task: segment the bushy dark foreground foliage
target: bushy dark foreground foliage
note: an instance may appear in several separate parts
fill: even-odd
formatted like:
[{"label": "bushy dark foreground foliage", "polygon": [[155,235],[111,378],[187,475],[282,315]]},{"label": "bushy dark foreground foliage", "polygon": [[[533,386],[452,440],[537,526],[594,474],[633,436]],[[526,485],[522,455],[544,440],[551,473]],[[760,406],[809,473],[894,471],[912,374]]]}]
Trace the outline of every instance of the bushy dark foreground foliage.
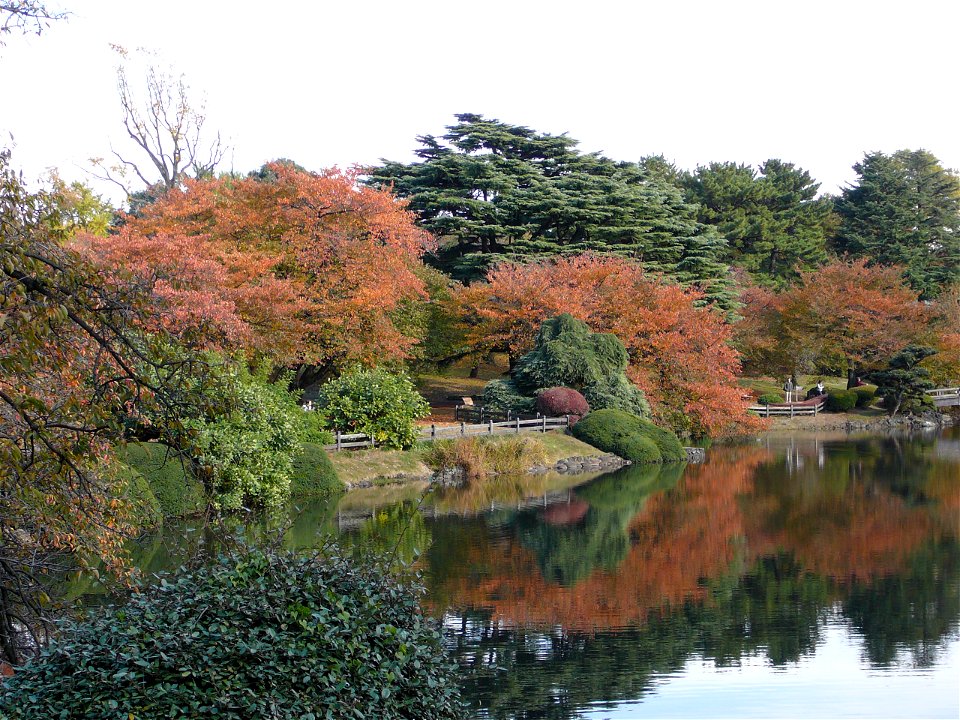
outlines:
[{"label": "bushy dark foreground foliage", "polygon": [[657,462],[674,462],[686,460],[686,454],[679,440],[673,432],[658,427],[649,421],[620,410],[604,409],[591,412],[570,429],[572,434],[579,439],[601,450],[614,453],[621,457],[634,463]]},{"label": "bushy dark foreground foliage", "polygon": [[65,624],[59,639],[0,688],[0,718],[136,718],[140,720],[177,717],[262,718],[455,718],[462,714],[457,685],[432,622],[423,616],[417,602],[419,590],[396,580],[376,567],[359,567],[350,560],[327,553],[322,558],[258,550],[224,556],[210,566],[172,576],[133,595],[128,604],[93,609],[83,621]]}]

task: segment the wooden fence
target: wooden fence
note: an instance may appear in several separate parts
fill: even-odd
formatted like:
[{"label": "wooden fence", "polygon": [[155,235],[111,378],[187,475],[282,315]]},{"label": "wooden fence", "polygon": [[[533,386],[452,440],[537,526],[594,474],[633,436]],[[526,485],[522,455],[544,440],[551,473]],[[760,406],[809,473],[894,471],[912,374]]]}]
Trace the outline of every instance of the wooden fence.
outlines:
[{"label": "wooden fence", "polygon": [[825,404],[825,400],[821,400],[814,404],[795,403],[767,405],[756,405],[749,407],[749,411],[754,412],[763,417],[780,416],[812,415],[817,416],[823,409]]},{"label": "wooden fence", "polygon": [[[431,425],[422,429],[417,438],[421,441],[432,441],[438,439],[472,436],[528,432],[546,432],[551,430],[569,427],[569,416],[553,417],[542,416],[538,418],[522,419],[518,417],[498,422],[491,419],[484,423],[470,424],[463,422],[453,426],[441,426]],[[337,450],[378,446],[375,439],[363,434],[347,434],[336,432],[334,443],[323,447],[328,450]]]},{"label": "wooden fence", "polygon": [[487,423],[492,420],[495,422],[502,422],[515,420],[518,418],[522,420],[541,419],[541,413],[532,414],[514,413],[488,409],[482,406],[464,405],[457,404],[455,408],[454,416],[456,421],[476,424]]}]

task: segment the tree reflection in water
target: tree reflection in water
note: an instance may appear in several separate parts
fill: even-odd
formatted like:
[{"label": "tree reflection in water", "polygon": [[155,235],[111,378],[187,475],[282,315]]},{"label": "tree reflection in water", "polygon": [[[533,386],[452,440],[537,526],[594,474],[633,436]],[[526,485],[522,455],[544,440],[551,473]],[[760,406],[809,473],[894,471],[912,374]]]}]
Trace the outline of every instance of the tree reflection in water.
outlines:
[{"label": "tree reflection in water", "polygon": [[681,478],[662,477],[650,468],[630,468],[575,490],[567,513],[528,509],[475,520],[466,528],[449,526],[428,552],[424,562],[431,575],[431,599],[437,613],[445,611],[448,640],[467,673],[464,686],[475,707],[494,717],[572,717],[590,702],[635,699],[645,692],[655,676],[679,670],[689,658],[702,657],[723,666],[760,654],[781,667],[814,654],[828,621],[844,622],[863,638],[865,661],[877,668],[908,661],[912,666],[931,666],[948,639],[956,638],[960,611],[960,550],[957,527],[960,468],[954,459],[936,456],[934,443],[900,438],[871,438],[851,442],[827,439],[785,446],[713,448],[707,465],[687,467]]}]

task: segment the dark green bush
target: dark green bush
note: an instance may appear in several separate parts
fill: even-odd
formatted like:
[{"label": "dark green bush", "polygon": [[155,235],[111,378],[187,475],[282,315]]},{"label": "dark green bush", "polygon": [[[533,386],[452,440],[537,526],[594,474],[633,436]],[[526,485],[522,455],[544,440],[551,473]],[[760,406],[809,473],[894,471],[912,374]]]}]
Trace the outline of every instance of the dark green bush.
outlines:
[{"label": "dark green bush", "polygon": [[643,434],[647,437],[652,440],[659,450],[665,462],[686,461],[687,457],[682,444],[679,439],[673,431],[659,427],[647,420],[641,420],[640,427]]},{"label": "dark green bush", "polygon": [[857,403],[858,397],[857,393],[852,390],[842,390],[829,393],[826,400],[826,409],[830,411],[841,412],[845,412],[855,407]]},{"label": "dark green bush", "polygon": [[63,624],[58,638],[35,659],[0,687],[0,716],[16,720],[40,718],[136,718],[140,720],[213,717],[237,720],[256,718],[456,718],[462,713],[454,670],[445,657],[437,630],[418,605],[419,589],[400,583],[374,564],[359,565],[343,557],[308,558],[291,553],[255,551],[223,557],[209,566],[169,577],[132,595],[126,605],[92,608],[84,619]]},{"label": "dark green bush", "polygon": [[134,522],[139,529],[145,529],[153,527],[162,523],[163,513],[159,502],[147,481],[140,472],[125,464],[115,461],[110,471],[125,482],[124,496],[131,504]]},{"label": "dark green bush", "polygon": [[187,462],[166,445],[152,443],[129,443],[120,452],[120,459],[144,477],[159,504],[160,509],[164,517],[181,517],[203,511],[207,505],[202,484],[197,480]]},{"label": "dark green bush", "polygon": [[617,438],[610,451],[622,458],[637,464],[663,462],[663,457],[658,447],[652,439],[642,434],[634,434]]},{"label": "dark green bush", "polygon": [[870,406],[875,398],[876,394],[875,389],[864,387],[856,387],[851,390],[856,394],[857,398],[855,406],[859,408]]},{"label": "dark green bush", "polygon": [[758,403],[762,405],[779,404],[784,402],[784,397],[777,393],[763,393],[758,399]]},{"label": "dark green bush", "polygon": [[295,458],[291,476],[290,495],[295,498],[320,497],[342,492],[344,488],[328,455],[321,445],[310,443],[304,443],[302,453]]},{"label": "dark green bush", "polygon": [[671,431],[662,429],[643,419],[621,410],[604,409],[590,412],[575,425],[571,429],[572,434],[579,439],[605,452],[611,452],[633,462],[686,461],[686,454],[677,438]]},{"label": "dark green bush", "polygon": [[566,313],[544,321],[536,336],[533,349],[518,359],[508,381],[497,380],[489,383],[484,392],[484,404],[500,401],[496,408],[523,412],[521,408],[532,407],[538,394],[546,389],[560,387],[571,388],[581,393],[592,409],[614,408],[641,415],[648,415],[650,409],[643,392],[627,379],[628,354],[622,342],[613,334],[592,332],[587,324]]}]

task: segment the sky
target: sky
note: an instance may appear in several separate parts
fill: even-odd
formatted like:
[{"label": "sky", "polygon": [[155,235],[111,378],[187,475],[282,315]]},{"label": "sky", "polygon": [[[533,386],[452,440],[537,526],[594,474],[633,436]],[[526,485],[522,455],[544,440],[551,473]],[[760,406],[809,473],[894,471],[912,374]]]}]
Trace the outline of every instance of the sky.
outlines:
[{"label": "sky", "polygon": [[[413,159],[418,134],[441,134],[456,113],[471,112],[579,140],[581,149],[625,161],[661,153],[683,169],[720,160],[756,165],[775,157],[807,169],[825,192],[835,192],[857,179],[852,167],[866,152],[926,148],[950,168],[960,168],[957,74],[960,69],[960,1],[750,0],[619,0],[458,2],[450,0],[252,3],[245,0],[48,0],[48,6],[71,13],[39,36],[8,36],[0,52],[0,146],[14,144],[14,163],[32,180],[54,166],[66,180],[83,179],[117,202],[117,190],[90,177],[90,157],[108,157],[112,146],[132,159],[141,160],[124,136],[116,86],[117,56],[110,44],[150,50],[157,66],[184,74],[195,99],[205,102],[208,128],[232,146],[220,169],[245,172],[282,156],[311,169]],[[130,73],[135,87],[143,77]]]}]

